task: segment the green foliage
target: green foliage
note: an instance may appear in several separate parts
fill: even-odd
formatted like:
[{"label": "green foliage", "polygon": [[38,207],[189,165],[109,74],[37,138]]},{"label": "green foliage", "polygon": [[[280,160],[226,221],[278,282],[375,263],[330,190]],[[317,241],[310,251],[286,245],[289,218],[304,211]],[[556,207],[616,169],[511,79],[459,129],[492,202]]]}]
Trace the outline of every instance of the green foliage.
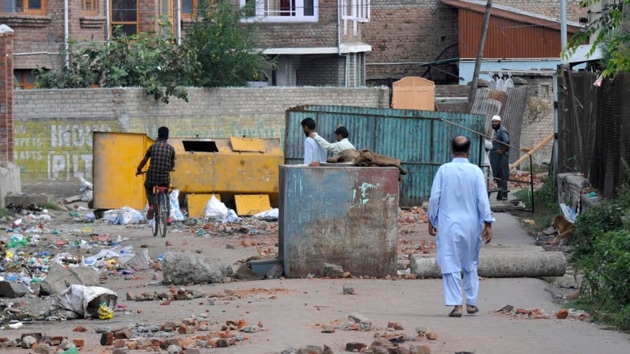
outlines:
[{"label": "green foliage", "polygon": [[197,54],[201,68],[199,74],[194,77],[195,85],[205,87],[238,86],[245,86],[248,81],[257,80],[262,77],[264,70],[269,69],[273,66],[260,51],[254,51],[255,43],[255,25],[251,23],[240,23],[241,17],[245,16],[246,10],[241,11],[238,7],[226,2],[218,2],[218,4],[200,4],[198,11],[199,19],[191,24],[187,31],[183,45],[189,48]]},{"label": "green foliage", "polygon": [[578,260],[584,257],[587,258],[591,257],[594,250],[594,246],[598,240],[602,238],[607,232],[617,230],[622,227],[622,209],[618,202],[614,201],[606,201],[597,206],[590,208],[587,212],[579,214],[574,225],[573,239],[572,244],[575,248],[573,255],[574,260]]},{"label": "green foliage", "polygon": [[630,231],[625,229],[598,234],[592,241],[591,253],[586,257],[582,257],[580,261],[583,272],[583,282],[580,294],[586,300],[598,311],[606,314],[605,321],[625,329],[630,329]]},{"label": "green foliage", "polygon": [[630,229],[623,221],[630,205],[630,190],[627,185],[618,191],[618,197],[612,200],[602,202],[599,206],[593,207],[578,215],[575,225],[572,242],[574,249],[571,261],[576,264],[583,274],[583,279],[580,291],[581,297],[580,302],[589,307],[589,311],[595,315],[595,319],[614,325],[625,330],[630,329]]},{"label": "green foliage", "polygon": [[12,215],[12,213],[8,210],[4,208],[1,208],[0,206],[0,217],[2,217]]},{"label": "green foliage", "polygon": [[[579,45],[588,43],[591,36],[595,35],[591,50],[587,55],[592,55],[598,46],[602,49],[604,53],[602,62],[604,69],[602,73],[604,77],[614,77],[617,73],[630,71],[630,36],[621,31],[623,20],[623,4],[630,4],[630,0],[623,0],[618,2],[608,4],[599,19],[589,24],[583,29],[571,37],[567,45],[563,50],[561,56],[566,59],[570,57],[575,51]],[[600,2],[602,0],[583,0],[580,5],[584,7]]]},{"label": "green foliage", "polygon": [[[546,175],[542,182],[542,186],[534,191],[534,203],[536,214],[546,215],[550,213],[556,213],[559,208],[557,198],[557,184],[554,178]],[[532,207],[531,189],[524,189],[516,192],[515,197],[525,203],[527,209],[531,209]]]},{"label": "green foliage", "polygon": [[75,42],[70,43],[67,54],[69,59],[68,66],[60,71],[48,71],[42,68],[35,69],[36,86],[40,88],[84,88],[96,85],[100,87],[141,87],[156,99],[167,103],[172,95],[188,102],[187,86],[206,87],[245,86],[247,81],[260,79],[265,71],[273,66],[261,52],[254,51],[254,24],[244,25],[240,23],[241,11],[237,6],[224,2],[213,5],[200,1],[197,18],[188,29],[182,45],[178,45],[170,29],[170,24],[163,22],[161,34],[145,33],[130,36],[118,31],[109,43],[89,42],[79,44]]}]

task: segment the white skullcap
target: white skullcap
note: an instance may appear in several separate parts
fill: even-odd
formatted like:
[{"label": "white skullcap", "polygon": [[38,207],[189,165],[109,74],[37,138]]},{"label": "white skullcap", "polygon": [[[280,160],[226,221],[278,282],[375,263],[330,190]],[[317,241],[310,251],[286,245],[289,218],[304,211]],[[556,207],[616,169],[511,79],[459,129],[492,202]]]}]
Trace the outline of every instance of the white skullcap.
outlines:
[{"label": "white skullcap", "polygon": [[501,121],[501,117],[498,115],[494,115],[491,120],[494,121]]}]

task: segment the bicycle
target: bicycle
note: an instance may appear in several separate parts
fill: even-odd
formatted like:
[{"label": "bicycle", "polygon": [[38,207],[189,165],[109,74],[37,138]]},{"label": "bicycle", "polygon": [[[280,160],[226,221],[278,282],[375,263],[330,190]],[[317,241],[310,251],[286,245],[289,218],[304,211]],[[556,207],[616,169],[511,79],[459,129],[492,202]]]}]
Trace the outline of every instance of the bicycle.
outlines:
[{"label": "bicycle", "polygon": [[156,203],[156,207],[152,225],[152,232],[155,237],[160,232],[161,237],[165,237],[167,228],[169,214],[169,210],[168,191],[169,187],[163,186],[154,186],[155,197]]},{"label": "bicycle", "polygon": [[[167,229],[168,221],[170,210],[170,206],[168,198],[168,194],[173,187],[161,186],[154,186],[153,190],[155,194],[155,210],[152,225],[152,230],[153,236],[157,236],[158,232],[162,237],[165,237]],[[146,174],[146,171],[142,171],[141,174]]]}]

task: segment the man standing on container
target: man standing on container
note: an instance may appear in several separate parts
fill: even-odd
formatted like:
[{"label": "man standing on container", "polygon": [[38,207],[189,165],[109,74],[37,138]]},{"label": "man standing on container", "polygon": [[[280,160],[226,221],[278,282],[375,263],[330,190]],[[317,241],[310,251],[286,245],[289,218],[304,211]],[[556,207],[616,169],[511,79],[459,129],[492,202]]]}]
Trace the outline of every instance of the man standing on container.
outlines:
[{"label": "man standing on container", "polygon": [[339,126],[334,132],[337,142],[331,144],[315,132],[313,132],[308,136],[314,139],[320,147],[332,152],[335,155],[337,155],[343,151],[349,149],[355,149],[354,145],[348,140],[349,133],[347,129],[343,126]]},{"label": "man standing on container", "polygon": [[303,131],[306,136],[304,143],[304,164],[310,166],[318,166],[322,163],[326,162],[327,156],[326,150],[319,146],[316,141],[309,136],[313,133],[317,134],[316,133],[316,124],[314,120],[310,117],[304,119],[301,124]]},{"label": "man standing on container", "polygon": [[153,190],[154,186],[164,186],[168,187],[170,184],[170,172],[174,169],[175,157],[175,150],[167,141],[169,137],[169,129],[163,126],[158,129],[158,137],[154,144],[149,147],[144,157],[140,162],[137,168],[136,176],[142,173],[142,169],[150,157],[150,164],[148,168],[144,185],[149,205],[147,213],[147,219],[152,219],[154,215],[156,207],[155,195]]},{"label": "man standing on container", "polygon": [[509,167],[509,133],[505,127],[501,123],[501,117],[497,115],[494,115],[491,120],[492,128],[495,132],[493,136],[492,147],[490,151],[490,162],[493,173],[494,179],[497,183],[498,189],[497,196],[497,200],[508,200],[508,189]]},{"label": "man standing on container", "polygon": [[478,313],[477,301],[479,282],[477,270],[481,245],[490,242],[492,235],[491,225],[494,220],[490,208],[484,175],[479,167],[469,162],[470,140],[462,135],[452,139],[453,160],[440,166],[433,181],[428,212],[429,220],[428,229],[432,236],[437,235],[437,261],[442,273],[445,305],[454,307],[448,317],[461,317],[463,312],[461,283],[463,274],[464,291],[466,295],[466,310],[468,314]]}]

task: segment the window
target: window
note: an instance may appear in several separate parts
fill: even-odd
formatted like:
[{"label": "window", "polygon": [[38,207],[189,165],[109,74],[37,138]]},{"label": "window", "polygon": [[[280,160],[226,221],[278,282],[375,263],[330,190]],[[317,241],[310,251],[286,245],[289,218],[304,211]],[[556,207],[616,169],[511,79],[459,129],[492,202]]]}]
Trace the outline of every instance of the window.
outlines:
[{"label": "window", "polygon": [[318,20],[318,0],[240,0],[240,5],[245,8],[246,16],[248,21],[283,22],[314,22]]},{"label": "window", "polygon": [[352,22],[353,28],[353,34],[356,35],[358,34],[358,22],[370,22],[370,0],[342,0],[341,6],[342,10],[342,18],[344,30],[344,34],[348,34],[348,22]]},{"label": "window", "polygon": [[110,30],[113,35],[115,35],[114,28],[120,26],[120,30],[127,35],[133,35],[138,33],[138,17],[137,0],[111,0],[111,15],[110,13],[111,21],[110,20],[111,26]]},{"label": "window", "polygon": [[32,73],[32,69],[14,69],[15,84],[15,88],[27,89],[31,89],[35,87],[34,83],[35,79]]},{"label": "window", "polygon": [[82,0],[82,13],[86,15],[97,15],[98,13],[98,7],[99,5],[98,0]]},{"label": "window", "polygon": [[181,4],[182,8],[181,12],[183,18],[192,18],[196,16],[197,10],[197,5],[198,1],[196,0],[181,0]]},{"label": "window", "polygon": [[46,10],[47,0],[1,0],[2,4],[2,13],[14,13],[37,14],[46,14]]}]

